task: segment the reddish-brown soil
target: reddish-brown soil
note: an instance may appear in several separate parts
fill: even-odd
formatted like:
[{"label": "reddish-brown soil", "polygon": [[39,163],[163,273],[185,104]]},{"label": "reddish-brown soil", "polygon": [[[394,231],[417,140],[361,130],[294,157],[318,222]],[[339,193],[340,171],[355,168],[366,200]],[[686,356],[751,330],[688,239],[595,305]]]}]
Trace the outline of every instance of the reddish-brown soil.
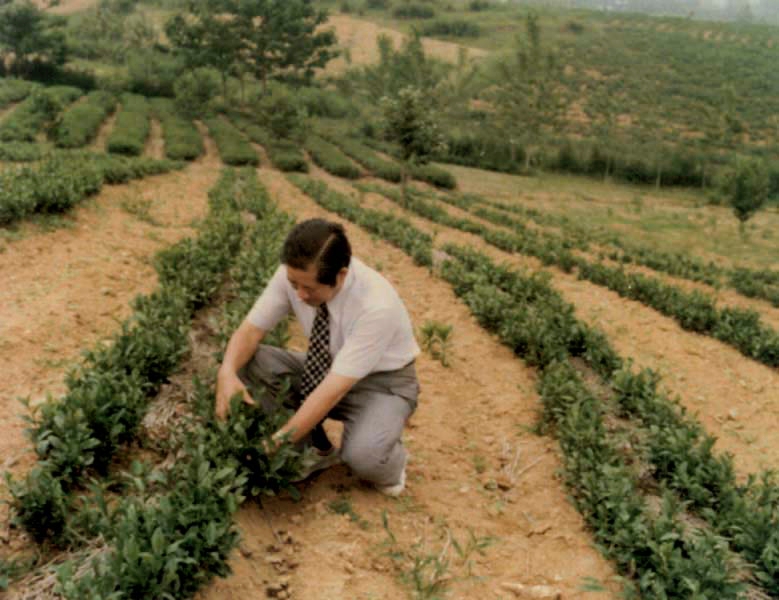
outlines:
[{"label": "reddish-brown soil", "polygon": [[[325,27],[334,29],[343,55],[328,64],[326,72],[335,74],[342,73],[351,65],[356,66],[377,63],[379,56],[377,42],[380,36],[387,36],[398,49],[407,37],[399,31],[380,26],[346,15],[331,14]],[[422,42],[426,53],[442,60],[453,63],[457,62],[461,51],[465,50],[469,58],[480,59],[489,54],[485,50],[467,47],[449,42],[427,38],[423,38]]]}]

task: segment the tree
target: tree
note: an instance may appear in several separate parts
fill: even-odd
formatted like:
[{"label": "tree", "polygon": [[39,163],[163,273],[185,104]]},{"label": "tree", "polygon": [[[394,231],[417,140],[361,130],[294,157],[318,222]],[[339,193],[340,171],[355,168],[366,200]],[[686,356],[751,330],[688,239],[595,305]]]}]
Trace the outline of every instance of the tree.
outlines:
[{"label": "tree", "polygon": [[770,188],[770,179],[767,167],[763,161],[752,158],[739,157],[736,161],[734,167],[724,174],[720,186],[721,192],[725,197],[732,208],[736,217],[739,221],[742,234],[745,232],[744,225],[763,205],[769,196]]},{"label": "tree", "polygon": [[597,84],[588,96],[587,105],[593,108],[592,121],[592,129],[601,146],[603,147],[605,159],[604,180],[608,179],[611,169],[613,152],[610,148],[613,144],[613,139],[618,111],[618,105],[613,93],[605,81]]},{"label": "tree", "polygon": [[31,64],[35,61],[45,61],[57,66],[64,64],[66,59],[66,50],[64,33],[54,27],[55,21],[28,0],[20,3],[7,3],[0,8],[0,64],[13,63],[13,71],[21,75],[28,75]]},{"label": "tree", "polygon": [[432,155],[442,150],[444,143],[443,138],[436,123],[429,103],[421,90],[411,87],[405,87],[394,97],[386,97],[382,99],[381,104],[384,116],[384,129],[386,138],[399,144],[401,148],[401,157],[405,166],[403,180],[405,185],[408,169],[415,164],[426,164]]},{"label": "tree", "polygon": [[537,16],[531,13],[526,18],[527,40],[518,38],[514,56],[498,63],[493,96],[501,126],[508,135],[513,147],[518,142],[525,146],[525,167],[529,168],[536,149],[545,130],[553,130],[557,125],[565,111],[565,99],[561,90],[562,68],[553,52],[544,52],[541,43],[541,35]]},{"label": "tree", "polygon": [[240,40],[239,61],[264,87],[271,76],[310,81],[315,69],[323,67],[338,54],[333,48],[337,40],[333,30],[316,31],[328,19],[325,11],[315,9],[311,0],[256,0],[252,2],[242,2],[238,0],[225,0],[225,7],[235,22]]},{"label": "tree", "polygon": [[196,0],[190,7],[190,13],[176,15],[166,24],[166,32],[174,48],[184,55],[189,68],[212,67],[220,73],[225,95],[228,75],[251,74],[265,86],[269,78],[281,76],[306,80],[311,78],[315,69],[322,67],[337,54],[333,49],[336,39],[333,31],[317,31],[327,18],[327,12],[314,10],[311,0],[255,0],[251,1],[231,0]]},{"label": "tree", "polygon": [[209,67],[215,69],[221,76],[223,96],[227,96],[227,78],[237,67],[242,44],[239,34],[239,25],[234,18],[214,12],[214,3],[203,0],[192,5],[190,14],[177,14],[167,22],[165,30],[172,45],[182,54],[187,68],[194,69]]}]

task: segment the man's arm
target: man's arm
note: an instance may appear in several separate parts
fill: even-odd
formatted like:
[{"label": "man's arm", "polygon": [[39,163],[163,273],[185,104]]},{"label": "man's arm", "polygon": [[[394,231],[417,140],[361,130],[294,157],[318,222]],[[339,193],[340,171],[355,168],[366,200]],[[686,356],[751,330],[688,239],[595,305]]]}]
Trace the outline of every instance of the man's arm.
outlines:
[{"label": "man's arm", "polygon": [[252,358],[258,346],[265,335],[265,331],[255,326],[245,319],[232,336],[227,346],[223,361],[218,372],[215,412],[218,418],[223,419],[228,415],[230,398],[237,393],[242,393],[246,404],[255,404],[246,388],[236,373]]},{"label": "man's arm", "polygon": [[275,440],[287,433],[291,433],[291,439],[293,443],[297,442],[307,435],[328,413],[355,384],[359,380],[330,372],[311,393],[296,412],[284,426],[279,429],[273,436]]}]

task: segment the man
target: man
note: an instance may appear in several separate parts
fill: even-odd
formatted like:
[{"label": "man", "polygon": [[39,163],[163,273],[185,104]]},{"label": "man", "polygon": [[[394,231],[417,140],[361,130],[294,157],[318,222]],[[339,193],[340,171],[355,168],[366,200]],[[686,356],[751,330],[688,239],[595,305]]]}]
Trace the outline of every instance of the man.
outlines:
[{"label": "man", "polygon": [[[243,323],[230,338],[217,379],[216,415],[224,419],[229,409],[229,400],[235,393],[242,393],[246,403],[254,403],[246,387],[262,385],[273,392],[284,376],[291,376],[295,414],[273,436],[274,441],[289,433],[293,442],[314,445],[321,457],[318,468],[330,466],[340,457],[358,476],[373,483],[382,492],[396,497],[404,490],[407,455],[401,441],[403,426],[416,407],[419,387],[413,361],[419,352],[407,310],[394,288],[384,277],[351,255],[351,248],[342,225],[320,219],[309,219],[292,228],[282,248],[281,264]],[[293,311],[310,342],[306,355],[260,344],[267,332]],[[344,422],[340,453],[334,450],[321,425],[326,416]],[[262,399],[264,410],[275,410],[275,398],[268,396]]]}]

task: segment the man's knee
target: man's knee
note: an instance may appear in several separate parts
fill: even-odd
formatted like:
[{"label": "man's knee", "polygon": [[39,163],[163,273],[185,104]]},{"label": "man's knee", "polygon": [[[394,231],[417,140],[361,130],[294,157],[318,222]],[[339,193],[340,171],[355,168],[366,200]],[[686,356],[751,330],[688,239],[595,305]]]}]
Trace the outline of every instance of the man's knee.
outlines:
[{"label": "man's knee", "polygon": [[358,477],[371,481],[380,481],[384,479],[387,468],[398,441],[389,439],[389,435],[379,435],[370,439],[365,436],[349,439],[341,451],[341,458]]}]

